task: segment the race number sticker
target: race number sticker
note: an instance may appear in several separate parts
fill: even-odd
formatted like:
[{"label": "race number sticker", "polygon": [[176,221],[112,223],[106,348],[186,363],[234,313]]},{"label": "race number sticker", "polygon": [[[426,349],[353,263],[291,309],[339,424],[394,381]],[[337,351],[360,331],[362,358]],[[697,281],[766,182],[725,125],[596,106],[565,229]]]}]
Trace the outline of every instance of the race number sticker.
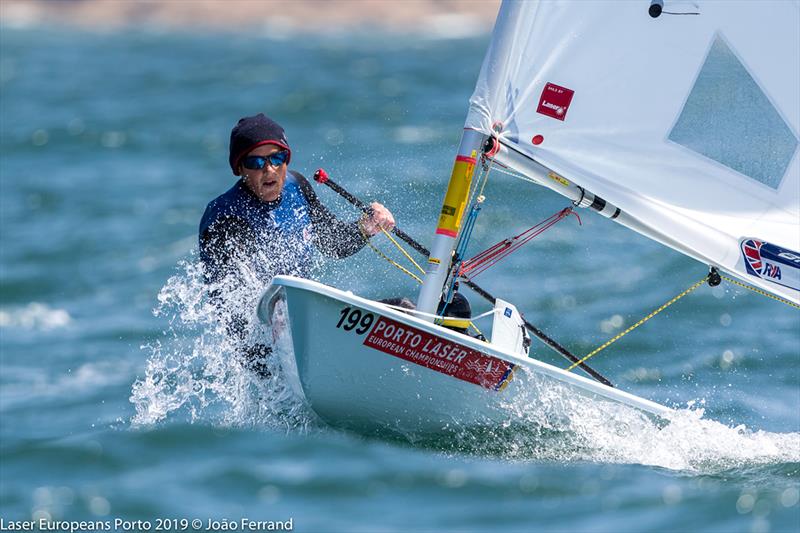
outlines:
[{"label": "race number sticker", "polygon": [[488,389],[498,391],[503,389],[513,377],[513,371],[516,365],[415,328],[384,317],[379,317],[373,328],[366,337],[363,344],[374,349],[424,367]]}]

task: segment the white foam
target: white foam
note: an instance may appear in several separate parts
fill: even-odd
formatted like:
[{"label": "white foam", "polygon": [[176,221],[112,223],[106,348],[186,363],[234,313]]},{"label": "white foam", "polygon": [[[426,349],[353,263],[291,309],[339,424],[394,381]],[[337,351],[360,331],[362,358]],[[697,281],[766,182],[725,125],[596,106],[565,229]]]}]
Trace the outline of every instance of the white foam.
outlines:
[{"label": "white foam", "polygon": [[71,368],[64,371],[56,371],[49,367],[45,368],[13,365],[3,366],[7,380],[0,393],[0,399],[4,408],[8,408],[28,404],[32,401],[40,401],[46,398],[56,399],[61,398],[75,398],[89,396],[104,388],[121,384],[128,380],[132,369],[131,363],[119,358],[109,358],[111,359],[85,363],[75,368]]},{"label": "white foam", "polygon": [[253,310],[241,316],[249,321],[245,326],[250,333],[249,342],[257,342],[272,335],[259,325],[254,314],[256,301],[264,288],[255,275],[247,271],[240,272],[240,284],[226,284],[214,286],[220,291],[221,306],[211,305],[200,264],[182,263],[183,272],[171,278],[158,295],[159,305],[154,313],[169,320],[170,327],[159,341],[142,348],[149,353],[144,376],[133,384],[130,400],[135,406],[136,413],[130,421],[134,427],[148,426],[169,418],[182,417],[192,422],[201,421],[228,426],[273,426],[296,429],[304,429],[313,418],[299,399],[290,392],[281,371],[276,353],[268,359],[267,367],[271,374],[269,378],[260,377],[244,366],[240,354],[241,344],[228,333],[225,325],[236,310]]},{"label": "white foam", "polygon": [[526,376],[531,391],[528,400],[506,406],[517,424],[522,421],[524,426],[536,428],[532,433],[511,438],[510,446],[494,443],[506,455],[520,459],[575,460],[608,463],[641,464],[694,473],[713,473],[739,467],[800,462],[800,433],[777,433],[751,430],[743,425],[732,427],[704,417],[704,410],[692,404],[685,409],[675,410],[666,420],[656,421],[632,408],[603,400],[580,396],[552,384],[545,388],[536,382],[536,378]]},{"label": "white foam", "polygon": [[72,322],[72,318],[66,310],[52,308],[45,304],[33,302],[22,308],[4,309],[0,310],[0,327],[7,327],[31,330],[45,331],[68,326]]}]

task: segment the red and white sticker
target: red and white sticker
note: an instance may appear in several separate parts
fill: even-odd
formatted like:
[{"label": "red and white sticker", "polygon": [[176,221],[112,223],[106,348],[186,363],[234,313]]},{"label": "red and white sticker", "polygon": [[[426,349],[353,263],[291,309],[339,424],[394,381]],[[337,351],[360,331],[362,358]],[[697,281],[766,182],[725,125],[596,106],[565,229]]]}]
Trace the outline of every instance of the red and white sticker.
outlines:
[{"label": "red and white sticker", "polygon": [[502,390],[513,377],[513,371],[516,365],[415,328],[381,316],[366,338],[364,345],[424,367],[492,390]]},{"label": "red and white sticker", "polygon": [[564,121],[574,94],[573,90],[556,85],[552,83],[547,83],[542,92],[537,109],[538,113],[545,115],[558,120]]}]

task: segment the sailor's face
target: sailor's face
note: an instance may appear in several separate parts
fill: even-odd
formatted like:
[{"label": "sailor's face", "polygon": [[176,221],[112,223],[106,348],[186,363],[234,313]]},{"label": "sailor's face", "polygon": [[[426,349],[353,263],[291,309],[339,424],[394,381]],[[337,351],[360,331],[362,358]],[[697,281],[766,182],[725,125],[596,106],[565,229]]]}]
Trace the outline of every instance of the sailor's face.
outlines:
[{"label": "sailor's face", "polygon": [[[239,173],[244,177],[245,186],[257,196],[261,200],[265,202],[275,201],[280,197],[286,178],[287,168],[287,164],[283,163],[276,167],[268,163],[261,169],[249,169],[242,166]],[[275,145],[262,145],[249,152],[246,156],[260,156],[265,157],[282,150]]]}]

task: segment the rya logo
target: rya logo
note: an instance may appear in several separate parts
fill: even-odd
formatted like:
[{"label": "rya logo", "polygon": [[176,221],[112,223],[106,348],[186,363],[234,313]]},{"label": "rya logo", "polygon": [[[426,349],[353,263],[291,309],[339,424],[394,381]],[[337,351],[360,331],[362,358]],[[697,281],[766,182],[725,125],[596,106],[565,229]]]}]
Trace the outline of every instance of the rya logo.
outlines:
[{"label": "rya logo", "polygon": [[750,239],[742,242],[742,251],[744,255],[748,272],[763,278],[781,279],[781,271],[780,266],[767,261],[762,257],[761,250],[764,243],[754,239]]},{"label": "rya logo", "polygon": [[800,253],[761,240],[750,238],[746,238],[741,241],[740,246],[745,268],[748,274],[773,283],[796,290],[800,290]]}]

